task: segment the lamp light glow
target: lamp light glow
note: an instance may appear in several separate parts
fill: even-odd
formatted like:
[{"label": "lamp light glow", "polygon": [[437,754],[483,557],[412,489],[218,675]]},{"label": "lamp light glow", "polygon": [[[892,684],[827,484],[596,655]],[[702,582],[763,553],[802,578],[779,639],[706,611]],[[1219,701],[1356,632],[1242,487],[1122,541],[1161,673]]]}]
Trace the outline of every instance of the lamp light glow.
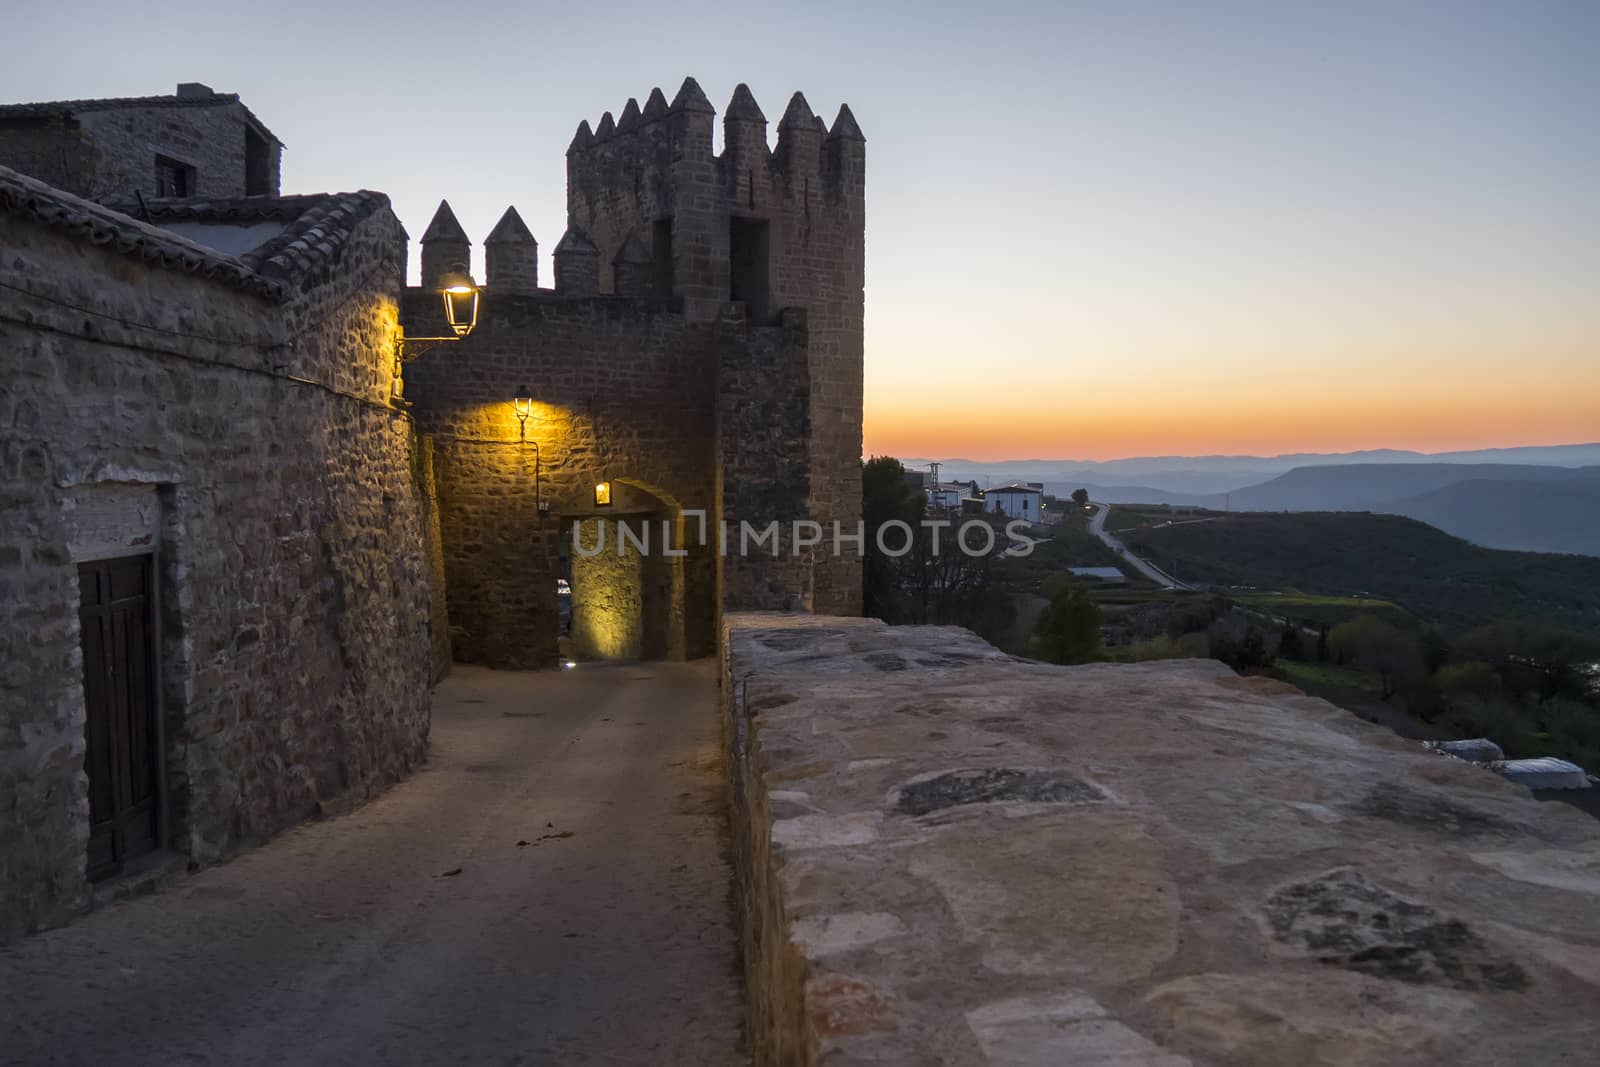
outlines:
[{"label": "lamp light glow", "polygon": [[612,493],[611,484],[607,479],[596,483],[594,491],[595,507],[606,507],[612,505]]},{"label": "lamp light glow", "polygon": [[456,268],[447,272],[439,278],[447,321],[457,337],[464,337],[472,331],[476,324],[480,292],[463,264]]},{"label": "lamp light glow", "polygon": [[519,386],[513,401],[515,413],[518,419],[525,423],[532,413],[532,401],[531,391],[525,386]]}]

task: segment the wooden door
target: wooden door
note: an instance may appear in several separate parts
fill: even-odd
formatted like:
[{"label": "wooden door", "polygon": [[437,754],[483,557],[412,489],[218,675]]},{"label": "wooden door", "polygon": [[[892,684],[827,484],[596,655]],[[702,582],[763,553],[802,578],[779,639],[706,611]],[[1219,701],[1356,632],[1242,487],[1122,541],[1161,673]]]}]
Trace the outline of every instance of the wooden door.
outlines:
[{"label": "wooden door", "polygon": [[89,780],[91,833],[88,854],[88,870],[91,881],[117,874],[128,860],[158,847],[159,761],[156,720],[152,571],[150,556],[136,556],[80,564],[80,609],[86,706],[87,771]]}]

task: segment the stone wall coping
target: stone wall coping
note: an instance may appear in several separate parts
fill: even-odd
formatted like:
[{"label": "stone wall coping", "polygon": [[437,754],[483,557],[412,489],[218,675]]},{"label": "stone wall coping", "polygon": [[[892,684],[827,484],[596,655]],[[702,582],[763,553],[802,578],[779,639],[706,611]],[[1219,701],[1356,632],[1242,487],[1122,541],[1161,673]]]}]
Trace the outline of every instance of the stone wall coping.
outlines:
[{"label": "stone wall coping", "polygon": [[1010,657],[958,627],[889,627],[873,620],[731,613],[724,620],[724,688],[736,881],[756,1063],[1193,1064],[1586,1062],[1600,1036],[1600,943],[1592,919],[1600,903],[1600,823],[1568,805],[1541,802],[1492,773],[1442,756],[1273,679],[1241,677],[1210,659],[1062,667]]}]

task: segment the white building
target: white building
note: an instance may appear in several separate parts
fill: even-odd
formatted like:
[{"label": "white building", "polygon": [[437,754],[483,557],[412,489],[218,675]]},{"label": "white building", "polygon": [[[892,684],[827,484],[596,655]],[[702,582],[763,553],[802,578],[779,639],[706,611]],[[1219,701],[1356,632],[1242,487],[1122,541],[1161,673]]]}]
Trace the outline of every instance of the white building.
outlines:
[{"label": "white building", "polygon": [[984,511],[992,513],[1000,513],[1010,518],[1020,518],[1030,522],[1041,522],[1042,490],[1031,485],[1013,484],[1008,486],[985,490]]},{"label": "white building", "polygon": [[964,498],[972,496],[972,483],[936,483],[927,487],[930,509],[960,509]]}]

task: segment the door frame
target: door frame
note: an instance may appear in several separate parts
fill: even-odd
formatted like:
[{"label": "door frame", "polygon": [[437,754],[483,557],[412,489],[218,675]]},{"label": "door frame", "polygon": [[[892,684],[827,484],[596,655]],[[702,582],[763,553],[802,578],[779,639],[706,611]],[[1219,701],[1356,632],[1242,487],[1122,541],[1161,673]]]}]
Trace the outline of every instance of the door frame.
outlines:
[{"label": "door frame", "polygon": [[[143,552],[91,552],[72,558],[75,602],[81,602],[82,594],[78,579],[80,565],[120,559],[143,558],[147,576],[147,604],[151,651],[150,660],[150,697],[154,722],[153,731],[156,821],[155,846],[151,854],[169,850],[171,841],[170,801],[167,775],[168,747],[163,668],[166,660],[162,619],[164,575],[160,548],[153,548]],[[87,732],[88,718],[87,694],[84,690],[84,727]],[[105,877],[102,882],[112,882],[126,874],[126,870]],[[85,683],[84,670],[80,668],[80,690]]]}]

